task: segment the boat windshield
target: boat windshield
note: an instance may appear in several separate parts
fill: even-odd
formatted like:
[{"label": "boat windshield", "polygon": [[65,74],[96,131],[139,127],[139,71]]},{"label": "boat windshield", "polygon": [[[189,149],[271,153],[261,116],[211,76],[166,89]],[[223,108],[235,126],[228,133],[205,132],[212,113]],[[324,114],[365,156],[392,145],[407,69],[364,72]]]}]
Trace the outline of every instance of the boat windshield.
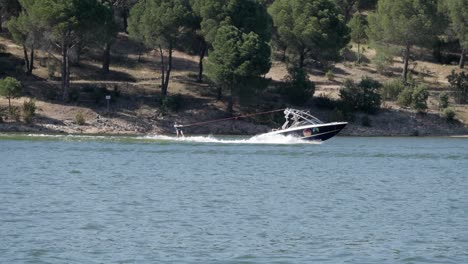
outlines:
[{"label": "boat windshield", "polygon": [[323,122],[317,118],[313,116],[307,111],[292,109],[289,108],[284,111],[286,121],[285,122],[282,127],[282,129],[285,129],[302,126],[309,125],[323,124]]}]

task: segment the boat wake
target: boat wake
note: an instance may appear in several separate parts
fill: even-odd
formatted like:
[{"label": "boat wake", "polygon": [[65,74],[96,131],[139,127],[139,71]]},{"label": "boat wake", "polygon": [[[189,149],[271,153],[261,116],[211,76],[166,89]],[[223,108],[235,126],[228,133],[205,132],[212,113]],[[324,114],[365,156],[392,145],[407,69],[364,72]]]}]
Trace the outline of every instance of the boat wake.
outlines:
[{"label": "boat wake", "polygon": [[156,135],[152,136],[148,136],[142,137],[147,140],[166,141],[184,142],[191,143],[205,143],[228,144],[263,144],[280,145],[303,144],[320,144],[320,142],[315,142],[303,140],[297,137],[292,136],[276,135],[266,135],[262,134],[264,135],[259,135],[248,138],[225,137],[203,136],[195,136],[179,137]]},{"label": "boat wake", "polygon": [[32,140],[37,139],[44,140],[81,142],[79,141],[116,142],[121,142],[136,143],[140,142],[149,143],[201,143],[226,144],[251,144],[288,145],[311,144],[321,144],[321,142],[313,141],[307,141],[291,135],[283,135],[279,134],[275,135],[267,134],[263,134],[251,137],[227,136],[214,136],[210,135],[206,136],[191,136],[181,137],[162,135],[132,136],[120,136],[98,135],[63,135],[41,134],[0,134],[0,138],[23,140]]}]

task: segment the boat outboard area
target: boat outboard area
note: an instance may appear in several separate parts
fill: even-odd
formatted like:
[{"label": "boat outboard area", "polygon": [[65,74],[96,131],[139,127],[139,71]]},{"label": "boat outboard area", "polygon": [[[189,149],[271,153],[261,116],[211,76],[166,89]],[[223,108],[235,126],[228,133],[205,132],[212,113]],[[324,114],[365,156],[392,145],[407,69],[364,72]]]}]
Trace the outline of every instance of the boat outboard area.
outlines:
[{"label": "boat outboard area", "polygon": [[264,112],[233,117],[214,120],[183,125],[183,124],[174,123],[174,128],[178,137],[184,137],[183,129],[195,126],[206,125],[212,123],[239,119],[254,116],[279,112],[284,111],[285,121],[283,125],[278,129],[274,129],[270,132],[262,134],[260,135],[270,136],[279,135],[296,137],[303,140],[314,141],[325,141],[337,135],[341,130],[345,128],[348,123],[346,122],[339,122],[325,123],[314,116],[308,111],[289,108],[281,109]]},{"label": "boat outboard area", "polygon": [[339,122],[325,123],[309,113],[309,111],[299,110],[290,108],[284,109],[285,118],[285,122],[280,129],[275,129],[271,132],[270,132],[263,135],[276,135],[295,136],[305,140],[324,141],[329,139],[333,137],[338,134],[341,130],[345,128],[348,123],[346,122]]}]

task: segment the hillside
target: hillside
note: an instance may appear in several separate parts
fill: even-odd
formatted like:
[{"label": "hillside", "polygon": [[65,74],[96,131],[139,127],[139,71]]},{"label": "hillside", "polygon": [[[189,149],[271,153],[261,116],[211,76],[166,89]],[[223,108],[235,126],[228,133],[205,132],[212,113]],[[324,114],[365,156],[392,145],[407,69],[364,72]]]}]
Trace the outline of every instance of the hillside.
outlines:
[{"label": "hillside", "polygon": [[[169,93],[174,98],[174,105],[167,108],[161,106],[159,93],[160,75],[158,57],[151,51],[141,52],[140,46],[130,40],[126,34],[119,34],[117,41],[112,50],[111,72],[105,76],[100,73],[99,52],[90,50],[81,59],[79,65],[72,66],[72,89],[76,90],[79,96],[76,102],[64,103],[59,99],[60,85],[59,72],[55,72],[54,77],[49,76],[47,60],[59,55],[38,52],[33,76],[25,76],[21,69],[22,59],[22,48],[12,42],[7,34],[0,35],[0,43],[5,49],[0,55],[0,77],[13,76],[23,82],[25,97],[12,100],[13,105],[20,107],[27,98],[36,98],[37,114],[32,125],[27,125],[20,121],[6,120],[0,124],[0,131],[88,133],[126,134],[173,133],[172,124],[176,121],[180,123],[190,123],[227,117],[226,100],[216,101],[216,90],[207,83],[197,83],[195,79],[198,68],[198,58],[181,52],[174,52],[174,69],[169,87]],[[383,102],[381,111],[374,115],[356,114],[343,134],[351,135],[394,136],[423,135],[453,135],[468,134],[466,126],[468,122],[468,107],[451,102],[451,107],[456,110],[456,121],[449,122],[442,118],[438,108],[438,99],[439,93],[448,89],[447,76],[456,67],[451,65],[440,65],[428,61],[412,61],[413,76],[423,75],[417,80],[430,86],[430,95],[427,114],[419,114],[412,110],[399,107],[393,102]],[[390,72],[383,76],[377,72],[372,61],[375,51],[366,47],[365,57],[367,62],[357,67],[350,61],[336,64],[332,70],[334,77],[332,81],[327,78],[323,70],[310,68],[311,79],[316,85],[315,96],[337,98],[340,86],[345,79],[359,80],[364,76],[369,76],[381,82],[385,82],[399,75],[402,67],[401,61],[394,61]],[[235,104],[235,115],[282,108],[291,106],[278,93],[278,88],[287,74],[286,65],[279,61],[274,61],[273,66],[266,76],[272,80],[269,88],[247,99],[243,98]],[[254,134],[263,132],[281,123],[281,114],[260,119],[239,120],[214,124],[190,129],[189,133],[240,134]],[[305,106],[323,120],[330,120],[334,118],[334,109],[318,108],[312,100]],[[115,96],[108,113],[105,101],[100,98],[96,103],[96,95],[92,92],[99,88],[104,88]],[[86,124],[81,126],[76,124],[76,113],[83,113]],[[0,101],[0,109],[6,109],[8,101],[2,97]],[[370,120],[369,124],[362,125],[364,116]]]}]

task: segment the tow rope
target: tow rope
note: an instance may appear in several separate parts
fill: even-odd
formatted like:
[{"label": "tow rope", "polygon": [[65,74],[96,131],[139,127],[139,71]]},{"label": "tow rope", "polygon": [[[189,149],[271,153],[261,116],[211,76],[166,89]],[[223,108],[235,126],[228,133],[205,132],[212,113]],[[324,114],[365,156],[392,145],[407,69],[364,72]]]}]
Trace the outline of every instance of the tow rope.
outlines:
[{"label": "tow rope", "polygon": [[284,109],[276,109],[278,110],[274,110],[256,113],[243,115],[227,118],[217,119],[208,121],[200,122],[185,125],[176,123],[175,122],[174,127],[178,133],[182,131],[181,129],[184,128],[196,126],[219,122],[232,120],[236,120],[241,118],[245,118],[254,116],[267,114],[279,112],[286,110]]}]

